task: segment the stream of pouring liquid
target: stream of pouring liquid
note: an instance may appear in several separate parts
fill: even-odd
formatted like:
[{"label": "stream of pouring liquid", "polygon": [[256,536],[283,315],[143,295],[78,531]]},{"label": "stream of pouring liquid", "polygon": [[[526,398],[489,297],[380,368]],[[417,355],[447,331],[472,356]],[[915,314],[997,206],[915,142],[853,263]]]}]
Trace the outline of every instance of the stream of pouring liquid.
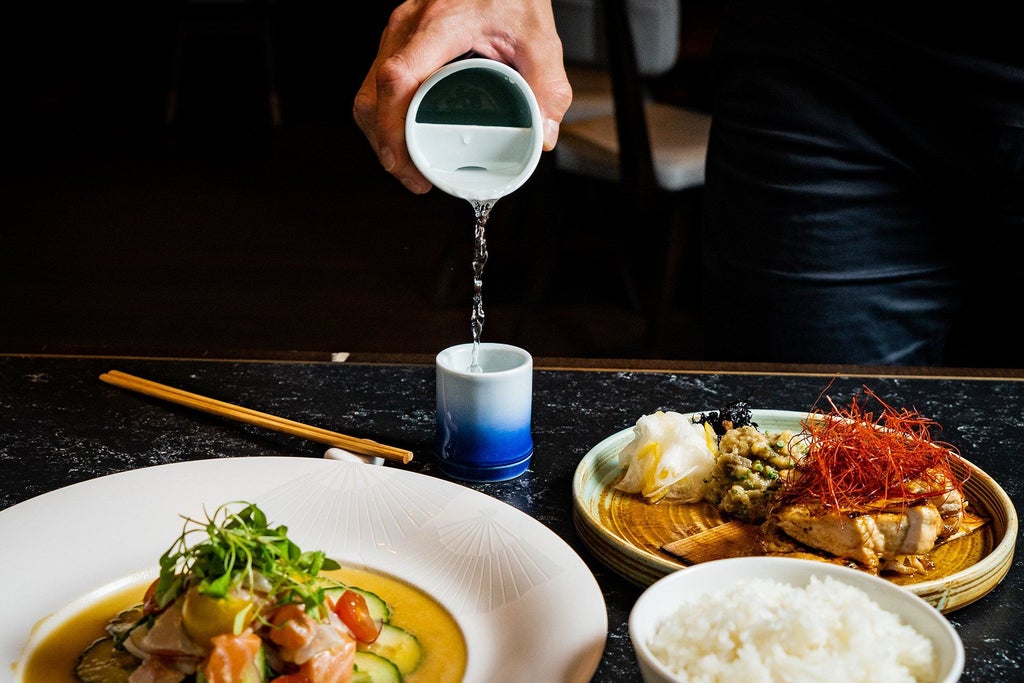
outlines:
[{"label": "stream of pouring liquid", "polygon": [[486,240],[486,225],[492,208],[496,200],[477,201],[472,202],[475,216],[474,239],[474,251],[472,267],[473,275],[473,295],[471,315],[471,328],[473,344],[469,372],[479,373],[483,371],[479,363],[479,345],[481,340],[485,317],[482,292],[483,286],[483,272],[488,256]]}]

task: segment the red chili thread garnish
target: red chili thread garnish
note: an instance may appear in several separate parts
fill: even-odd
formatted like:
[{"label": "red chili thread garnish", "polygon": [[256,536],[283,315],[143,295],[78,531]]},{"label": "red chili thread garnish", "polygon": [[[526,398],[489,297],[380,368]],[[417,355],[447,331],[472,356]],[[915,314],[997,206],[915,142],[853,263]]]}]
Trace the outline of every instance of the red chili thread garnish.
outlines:
[{"label": "red chili thread garnish", "polygon": [[938,423],[919,414],[916,410],[895,410],[865,386],[866,395],[883,406],[878,419],[854,396],[848,408],[838,408],[829,396],[830,411],[814,410],[804,424],[807,453],[797,461],[794,471],[780,491],[776,502],[783,505],[806,504],[819,508],[822,513],[831,509],[849,513],[858,513],[896,506],[907,507],[955,490],[962,492],[962,486],[969,476],[969,470],[954,446],[932,439],[931,430],[942,431]]}]

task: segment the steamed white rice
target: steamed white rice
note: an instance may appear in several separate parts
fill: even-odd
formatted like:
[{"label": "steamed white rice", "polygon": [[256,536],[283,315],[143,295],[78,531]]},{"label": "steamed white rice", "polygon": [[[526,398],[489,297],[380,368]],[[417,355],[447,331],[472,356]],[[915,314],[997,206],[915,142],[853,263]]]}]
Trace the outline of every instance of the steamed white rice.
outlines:
[{"label": "steamed white rice", "polygon": [[657,628],[649,644],[652,654],[683,680],[709,683],[722,681],[751,683],[775,681],[881,682],[893,683],[934,681],[938,675],[931,641],[871,600],[862,590],[829,577],[813,577],[805,588],[767,579],[756,579],[727,591],[720,590],[688,601]]}]

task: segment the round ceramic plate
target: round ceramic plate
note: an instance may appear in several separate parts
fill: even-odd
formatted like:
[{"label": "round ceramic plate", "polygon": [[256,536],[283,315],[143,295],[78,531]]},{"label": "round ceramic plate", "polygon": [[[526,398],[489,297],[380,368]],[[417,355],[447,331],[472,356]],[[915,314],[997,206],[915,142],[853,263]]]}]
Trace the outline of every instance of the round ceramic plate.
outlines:
[{"label": "round ceramic plate", "polygon": [[[618,463],[618,452],[634,438],[633,428],[628,428],[608,437],[592,448],[578,465],[573,478],[574,518],[577,531],[588,547],[616,572],[640,586],[647,586],[669,573],[688,566],[687,562],[663,549],[666,544],[719,526],[726,520],[711,506],[703,503],[687,504],[664,500],[654,505],[646,503],[640,496],[616,491],[614,485],[625,471]],[[977,531],[942,545],[931,553],[936,566],[923,575],[893,579],[943,612],[950,612],[982,597],[1000,582],[1012,564],[1018,524],[1016,511],[1004,490],[982,470],[965,461],[971,472],[963,490],[974,514],[988,521]],[[804,413],[789,411],[754,410],[753,419],[762,431],[800,431]],[[728,557],[742,545],[723,543],[719,557]]]},{"label": "round ceramic plate", "polygon": [[581,558],[549,528],[513,507],[465,486],[403,470],[328,460],[276,457],[214,459],[144,468],[87,481],[36,497],[0,512],[0,534],[6,549],[0,556],[0,585],[11,587],[4,596],[0,680],[6,680],[29,642],[52,629],[53,615],[87,594],[98,599],[145,574],[154,575],[159,557],[181,533],[182,514],[201,519],[222,503],[244,500],[259,504],[272,524],[287,524],[289,535],[303,549],[321,549],[341,563],[375,569],[412,584],[439,601],[454,617],[466,640],[468,656],[465,680],[540,680],[589,681],[600,661],[607,635],[607,611],[600,588]]}]

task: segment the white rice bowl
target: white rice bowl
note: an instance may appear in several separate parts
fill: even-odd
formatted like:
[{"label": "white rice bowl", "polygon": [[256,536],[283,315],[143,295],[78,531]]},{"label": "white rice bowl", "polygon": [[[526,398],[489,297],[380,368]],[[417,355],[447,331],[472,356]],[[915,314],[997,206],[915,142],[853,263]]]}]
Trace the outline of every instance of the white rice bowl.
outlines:
[{"label": "white rice bowl", "polygon": [[784,557],[744,557],[702,563],[673,572],[648,587],[635,604],[629,616],[629,633],[645,683],[687,683],[798,681],[856,682],[865,681],[952,683],[959,679],[965,662],[962,641],[946,618],[923,599],[887,580],[835,564]]}]

